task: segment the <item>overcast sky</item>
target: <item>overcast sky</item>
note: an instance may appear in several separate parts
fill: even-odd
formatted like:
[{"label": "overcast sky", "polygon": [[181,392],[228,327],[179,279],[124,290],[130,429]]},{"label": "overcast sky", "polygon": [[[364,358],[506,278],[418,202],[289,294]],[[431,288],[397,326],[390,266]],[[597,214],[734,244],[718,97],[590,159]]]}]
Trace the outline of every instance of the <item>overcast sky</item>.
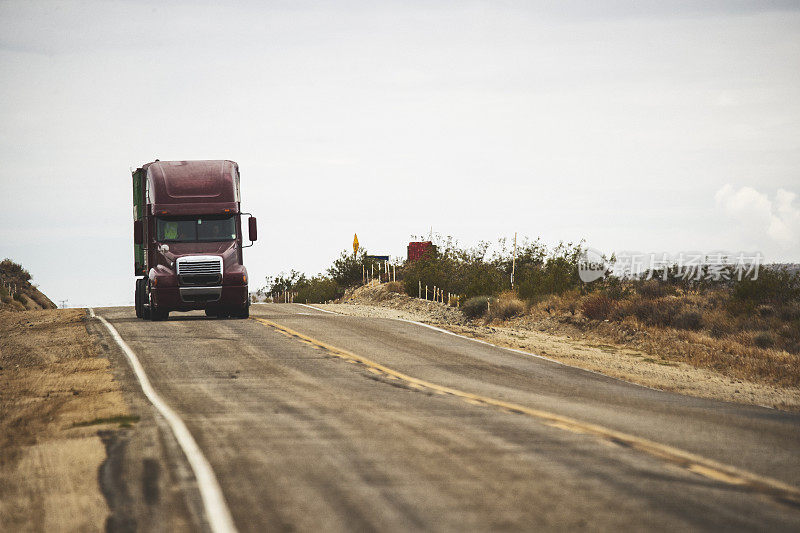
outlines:
[{"label": "overcast sky", "polygon": [[521,234],[551,242],[585,239],[594,249],[656,252],[761,250],[771,261],[800,261],[800,3],[796,2],[586,2],[240,2],[236,3],[94,2],[0,2],[0,255],[22,263],[49,297],[76,305],[126,304],[133,301],[130,169],[154,159],[232,159],[241,164],[243,207],[259,217],[260,241],[244,255],[253,286],[260,287],[266,275],[293,268],[315,274],[351,245],[354,231],[369,252],[403,256],[410,235],[435,231],[468,244]]}]

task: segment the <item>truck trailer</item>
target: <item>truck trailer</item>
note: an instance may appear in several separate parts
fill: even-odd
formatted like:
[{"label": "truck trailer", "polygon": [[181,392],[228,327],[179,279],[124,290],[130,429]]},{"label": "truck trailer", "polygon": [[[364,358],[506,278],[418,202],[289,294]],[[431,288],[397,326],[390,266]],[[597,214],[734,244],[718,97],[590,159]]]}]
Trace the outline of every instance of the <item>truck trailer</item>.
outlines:
[{"label": "truck trailer", "polygon": [[[256,217],[241,212],[239,171],[237,163],[227,160],[181,161],[156,161],[146,164],[132,172],[133,186],[135,299],[136,317],[148,320],[166,320],[171,311],[205,310],[206,316],[248,318],[250,303],[247,271],[243,262],[243,248],[251,246],[257,238]],[[242,219],[246,215],[250,244],[243,245]]]}]

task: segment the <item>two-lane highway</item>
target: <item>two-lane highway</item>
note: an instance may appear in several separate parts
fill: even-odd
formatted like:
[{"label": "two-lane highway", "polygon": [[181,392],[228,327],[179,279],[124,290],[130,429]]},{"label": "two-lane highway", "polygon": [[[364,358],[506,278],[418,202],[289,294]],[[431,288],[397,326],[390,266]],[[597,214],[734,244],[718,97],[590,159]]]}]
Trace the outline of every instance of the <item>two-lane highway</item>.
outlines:
[{"label": "two-lane highway", "polygon": [[[800,419],[797,415],[663,393],[398,320],[358,318],[325,313],[297,305],[253,305],[251,320],[212,320],[198,314],[175,315],[165,322],[136,321],[130,308],[98,309],[137,356],[158,395],[181,417],[213,469],[236,526],[239,530],[361,530],[620,529],[754,529],[795,530],[800,528]],[[171,525],[204,526],[203,506],[184,460],[160,417],[151,415],[164,443],[129,444],[125,464],[135,464],[138,454],[161,462],[157,494],[142,504],[138,482],[123,475],[110,483],[130,522],[151,525],[174,509]],[[130,397],[142,412],[148,409],[136,381],[107,331],[97,327]],[[146,432],[147,416],[144,412],[142,426],[132,432]]]}]

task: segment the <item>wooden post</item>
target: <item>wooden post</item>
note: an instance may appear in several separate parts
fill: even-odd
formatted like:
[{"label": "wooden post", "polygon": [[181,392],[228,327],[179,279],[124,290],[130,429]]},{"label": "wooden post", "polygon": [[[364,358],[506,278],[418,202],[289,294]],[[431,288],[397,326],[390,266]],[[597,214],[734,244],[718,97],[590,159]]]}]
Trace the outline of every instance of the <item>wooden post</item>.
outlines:
[{"label": "wooden post", "polygon": [[425,289],[425,298],[427,302],[428,299],[428,287],[426,284]]},{"label": "wooden post", "polygon": [[512,262],[511,285],[511,288],[513,291],[514,287],[515,264],[516,257],[517,243],[517,234],[515,231],[514,240]]},{"label": "wooden post", "polygon": [[421,299],[422,297],[422,292],[421,294],[422,289],[421,280],[419,280],[418,298]]}]

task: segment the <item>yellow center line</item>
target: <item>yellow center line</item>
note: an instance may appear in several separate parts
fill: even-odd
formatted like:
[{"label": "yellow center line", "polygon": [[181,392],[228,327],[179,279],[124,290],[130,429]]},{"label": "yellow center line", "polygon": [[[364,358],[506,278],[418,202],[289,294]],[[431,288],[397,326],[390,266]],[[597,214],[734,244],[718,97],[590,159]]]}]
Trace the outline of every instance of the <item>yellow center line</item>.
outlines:
[{"label": "yellow center line", "polygon": [[406,382],[414,388],[422,388],[461,398],[471,404],[493,406],[503,410],[526,415],[544,422],[548,426],[576,433],[593,435],[611,442],[624,445],[680,466],[692,472],[723,483],[744,487],[785,500],[800,504],[800,489],[775,479],[759,475],[676,448],[614,430],[603,426],[578,420],[551,412],[468,392],[419,379],[343,349],[335,347],[305,335],[287,327],[266,319],[253,317],[257,321],[295,339],[324,350],[329,354],[347,361],[360,363],[373,373],[381,373],[392,379],[398,379]]}]

